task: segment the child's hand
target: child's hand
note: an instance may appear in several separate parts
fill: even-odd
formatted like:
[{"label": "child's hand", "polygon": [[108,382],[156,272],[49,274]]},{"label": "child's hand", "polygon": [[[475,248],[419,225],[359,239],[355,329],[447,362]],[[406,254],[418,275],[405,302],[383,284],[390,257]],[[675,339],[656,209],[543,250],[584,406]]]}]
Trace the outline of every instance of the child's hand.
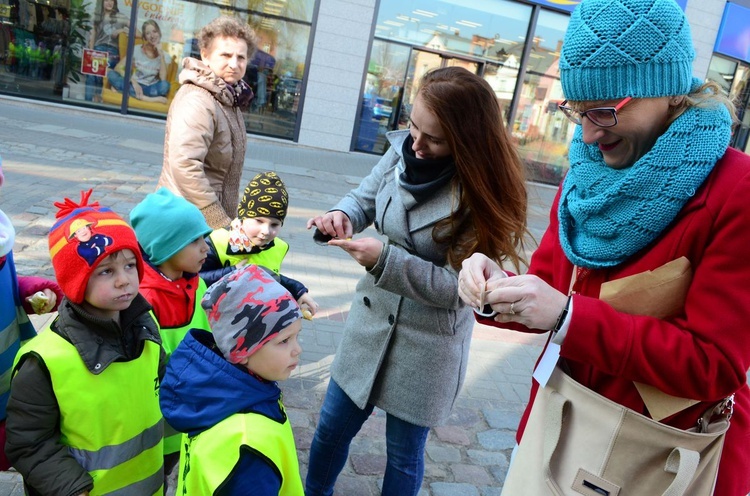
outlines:
[{"label": "child's hand", "polygon": [[42,291],[39,291],[27,298],[27,300],[36,314],[42,314],[50,312],[55,307],[57,295],[50,289],[46,288]]},{"label": "child's hand", "polygon": [[315,301],[309,294],[309,292],[304,294],[298,299],[298,303],[302,312],[304,318],[308,320],[312,320],[312,318],[319,309],[319,305]]}]

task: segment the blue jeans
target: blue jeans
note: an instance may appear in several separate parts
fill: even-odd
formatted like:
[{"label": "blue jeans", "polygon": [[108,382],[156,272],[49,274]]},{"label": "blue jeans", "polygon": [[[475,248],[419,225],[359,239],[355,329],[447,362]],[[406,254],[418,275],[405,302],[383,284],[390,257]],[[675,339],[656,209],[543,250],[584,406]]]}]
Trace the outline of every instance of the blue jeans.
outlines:
[{"label": "blue jeans", "polygon": [[[170,82],[160,80],[155,83],[150,85],[141,84],[142,91],[144,96],[152,97],[165,96],[169,93],[170,87]],[[124,82],[124,78],[117,72],[113,70],[108,71],[107,76],[113,88],[120,92],[123,92]],[[131,97],[136,97],[134,87],[129,83],[129,93]]]},{"label": "blue jeans", "polygon": [[[94,76],[90,75],[86,75],[85,99],[88,101],[92,101],[95,95],[101,95],[103,82],[103,77]],[[118,48],[110,45],[98,45],[93,48],[98,51],[103,51],[108,52],[109,56],[108,61],[108,69],[112,69],[119,61],[120,57]]]},{"label": "blue jeans", "polygon": [[[336,480],[347,460],[350,443],[375,408],[369,403],[364,410],[358,408],[342,389],[331,378],[320,414],[320,417],[311,446],[305,492],[306,496],[332,496]],[[387,464],[381,494],[385,496],[416,496],[420,489],[424,472],[424,449],[429,431],[428,427],[417,426],[387,413],[386,425]]]}]

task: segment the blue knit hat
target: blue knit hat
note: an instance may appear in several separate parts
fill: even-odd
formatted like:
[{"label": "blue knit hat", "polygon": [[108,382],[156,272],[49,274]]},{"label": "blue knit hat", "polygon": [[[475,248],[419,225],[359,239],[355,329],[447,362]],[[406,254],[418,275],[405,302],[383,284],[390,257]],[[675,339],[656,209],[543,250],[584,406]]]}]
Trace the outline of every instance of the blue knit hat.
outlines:
[{"label": "blue knit hat", "polygon": [[198,208],[183,198],[162,187],[155,192],[148,195],[137,205],[133,208],[130,214],[130,220],[139,243],[149,258],[151,263],[158,266],[165,262],[189,244],[198,238],[206,235],[212,231]]},{"label": "blue knit hat", "polygon": [[578,101],[619,99],[627,97],[644,98],[683,95],[690,93],[692,81],[692,62],[695,56],[689,25],[683,12],[674,0],[583,0],[573,13],[564,39],[559,64],[563,93],[568,100]]}]

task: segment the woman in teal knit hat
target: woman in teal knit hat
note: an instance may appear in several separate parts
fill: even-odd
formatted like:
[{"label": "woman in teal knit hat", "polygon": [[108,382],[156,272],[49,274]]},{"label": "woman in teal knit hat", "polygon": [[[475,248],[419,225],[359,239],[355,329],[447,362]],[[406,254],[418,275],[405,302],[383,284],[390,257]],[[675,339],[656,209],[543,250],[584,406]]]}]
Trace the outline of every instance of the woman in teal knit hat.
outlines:
[{"label": "woman in teal knit hat", "polygon": [[[745,380],[750,364],[750,262],[747,251],[750,240],[750,157],[729,147],[735,109],[715,83],[703,83],[692,76],[694,53],[688,20],[674,0],[583,0],[571,17],[560,54],[560,76],[565,99],[559,109],[577,126],[569,151],[570,167],[551,209],[549,227],[531,261],[528,274],[513,276],[480,253],[465,261],[459,277],[459,294],[468,305],[487,303],[479,322],[522,332],[551,333],[541,361],[555,363],[558,358],[571,378],[613,401],[679,429],[693,428],[703,411],[734,393],[736,402],[722,452],[714,494],[725,496],[746,496],[750,490],[750,392]],[[642,396],[636,383],[649,385],[666,394],[689,400],[659,416],[646,394]],[[539,385],[547,379],[539,367],[534,376],[529,403],[516,436],[520,443]],[[713,474],[701,474],[700,479],[711,482]]]}]

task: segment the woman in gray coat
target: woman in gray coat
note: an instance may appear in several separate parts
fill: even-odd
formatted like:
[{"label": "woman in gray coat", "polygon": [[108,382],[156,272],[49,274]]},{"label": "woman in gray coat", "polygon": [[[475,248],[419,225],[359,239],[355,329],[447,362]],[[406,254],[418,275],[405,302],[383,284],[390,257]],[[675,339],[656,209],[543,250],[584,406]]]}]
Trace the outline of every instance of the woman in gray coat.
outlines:
[{"label": "woman in gray coat", "polygon": [[[357,286],[343,338],[332,367],[331,379],[311,448],[305,495],[332,495],[335,482],[347,459],[350,442],[376,406],[386,412],[387,465],[382,490],[383,495],[417,495],[424,472],[424,448],[430,427],[446,421],[464,380],[474,317],[458,297],[457,272],[465,258],[478,251],[500,262],[508,260],[518,269],[526,226],[526,196],[522,165],[508,138],[494,93],[486,81],[464,69],[453,67],[432,71],[424,77],[410,115],[410,130],[389,132],[390,149],[358,187],[346,195],[331,211],[308,221],[308,228],[317,227],[316,237],[347,251],[367,271]],[[371,224],[388,242],[370,237],[351,239]]]}]

